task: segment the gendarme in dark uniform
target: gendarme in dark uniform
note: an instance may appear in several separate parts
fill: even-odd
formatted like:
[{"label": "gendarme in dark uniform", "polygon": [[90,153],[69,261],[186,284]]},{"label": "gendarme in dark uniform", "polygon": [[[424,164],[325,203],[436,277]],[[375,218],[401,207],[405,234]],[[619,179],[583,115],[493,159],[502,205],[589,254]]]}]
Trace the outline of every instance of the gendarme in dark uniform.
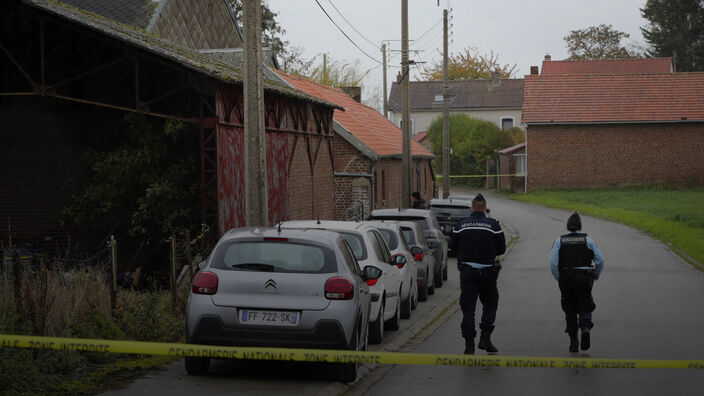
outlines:
[{"label": "gendarme in dark uniform", "polygon": [[465,354],[474,354],[474,339],[476,335],[475,324],[475,313],[477,297],[481,301],[483,308],[480,325],[481,333],[478,348],[494,354],[499,350],[493,345],[490,338],[493,331],[499,297],[497,287],[497,280],[500,268],[500,264],[496,261],[496,256],[503,254],[506,249],[504,233],[498,221],[486,216],[486,201],[482,195],[478,194],[472,201],[472,212],[470,216],[457,222],[454,228],[451,242],[453,251],[457,251],[457,261],[460,272],[460,278],[461,294],[459,302],[463,315],[461,326],[462,335],[465,340]]},{"label": "gendarme in dark uniform", "polygon": [[[604,257],[592,239],[586,234],[581,232],[582,225],[580,216],[576,212],[570,216],[567,222],[568,233],[557,238],[553,244],[550,256],[551,271],[554,277],[558,282],[561,293],[561,305],[565,314],[566,331],[570,337],[569,351],[578,352],[578,346],[587,351],[590,347],[590,332],[593,325],[592,316],[595,306],[592,295],[593,280],[598,279],[604,267]],[[581,344],[578,338],[578,329],[581,329]]]}]

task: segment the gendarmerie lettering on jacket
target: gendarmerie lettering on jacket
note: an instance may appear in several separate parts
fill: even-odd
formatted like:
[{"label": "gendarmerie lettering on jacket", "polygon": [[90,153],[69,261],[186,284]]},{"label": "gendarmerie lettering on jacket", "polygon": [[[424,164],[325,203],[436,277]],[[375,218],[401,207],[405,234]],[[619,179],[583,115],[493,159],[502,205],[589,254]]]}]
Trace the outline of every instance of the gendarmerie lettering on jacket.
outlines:
[{"label": "gendarmerie lettering on jacket", "polygon": [[468,217],[457,222],[453,231],[452,240],[453,250],[457,252],[457,256],[458,262],[471,262],[479,264],[494,264],[496,256],[505,253],[505,239],[503,231],[498,221],[487,217],[484,212],[475,211]]}]

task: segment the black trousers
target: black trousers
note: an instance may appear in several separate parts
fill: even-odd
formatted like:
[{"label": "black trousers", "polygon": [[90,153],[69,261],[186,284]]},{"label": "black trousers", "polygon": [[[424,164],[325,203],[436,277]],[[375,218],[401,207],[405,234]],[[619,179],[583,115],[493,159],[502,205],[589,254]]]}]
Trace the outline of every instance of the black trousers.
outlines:
[{"label": "black trousers", "polygon": [[480,325],[480,329],[485,330],[493,330],[498,304],[499,296],[497,286],[497,281],[499,270],[495,268],[485,269],[480,270],[472,269],[467,266],[460,271],[460,281],[461,293],[459,301],[461,309],[463,313],[463,319],[461,323],[461,333],[464,338],[473,338],[476,336],[475,323],[475,312],[477,297],[481,301],[483,308]]},{"label": "black trousers", "polygon": [[574,270],[570,271],[560,271],[559,286],[561,293],[561,305],[565,314],[566,326],[565,332],[569,334],[576,334],[579,329],[590,329],[593,327],[592,314],[596,307],[592,296],[592,290],[594,278],[592,271],[582,270]]}]

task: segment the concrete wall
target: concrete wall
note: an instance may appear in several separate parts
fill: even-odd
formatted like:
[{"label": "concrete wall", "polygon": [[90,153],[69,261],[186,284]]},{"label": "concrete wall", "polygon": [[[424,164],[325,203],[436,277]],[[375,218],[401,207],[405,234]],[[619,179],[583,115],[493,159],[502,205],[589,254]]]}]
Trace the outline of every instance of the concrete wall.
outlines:
[{"label": "concrete wall", "polygon": [[528,188],[580,188],[653,184],[660,183],[679,185],[704,185],[704,123],[674,123],[666,124],[578,125],[528,126]]}]

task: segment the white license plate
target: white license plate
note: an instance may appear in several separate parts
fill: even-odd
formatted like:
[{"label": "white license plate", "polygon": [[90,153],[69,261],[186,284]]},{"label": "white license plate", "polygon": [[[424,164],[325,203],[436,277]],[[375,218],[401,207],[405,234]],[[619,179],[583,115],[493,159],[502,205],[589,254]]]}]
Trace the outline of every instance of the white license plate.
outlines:
[{"label": "white license plate", "polygon": [[260,310],[240,309],[240,321],[245,324],[267,325],[278,326],[294,326],[298,325],[299,319],[299,313],[291,311],[274,311]]}]

